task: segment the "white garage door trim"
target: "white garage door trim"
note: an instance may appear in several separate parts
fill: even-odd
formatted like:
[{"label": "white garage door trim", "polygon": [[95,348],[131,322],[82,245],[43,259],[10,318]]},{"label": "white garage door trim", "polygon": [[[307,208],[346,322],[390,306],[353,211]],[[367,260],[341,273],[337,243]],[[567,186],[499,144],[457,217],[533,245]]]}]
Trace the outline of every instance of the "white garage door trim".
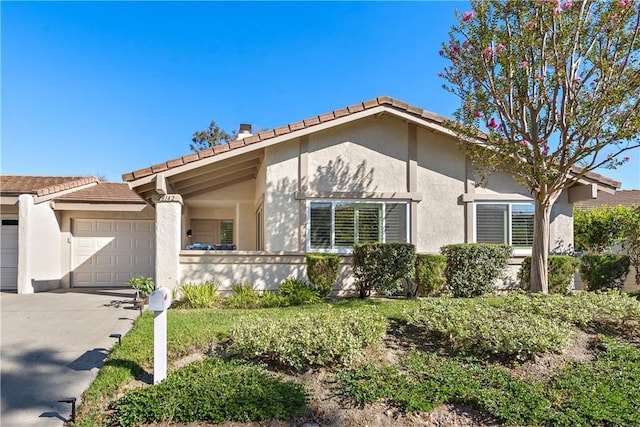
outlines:
[{"label": "white garage door trim", "polygon": [[155,263],[155,233],[153,220],[130,220],[86,219],[74,218],[72,224],[71,265],[71,287],[102,287],[125,286],[127,281],[134,276],[141,275],[154,277]]},{"label": "white garage door trim", "polygon": [[17,290],[18,261],[18,220],[13,218],[2,218],[0,232],[0,290]]}]

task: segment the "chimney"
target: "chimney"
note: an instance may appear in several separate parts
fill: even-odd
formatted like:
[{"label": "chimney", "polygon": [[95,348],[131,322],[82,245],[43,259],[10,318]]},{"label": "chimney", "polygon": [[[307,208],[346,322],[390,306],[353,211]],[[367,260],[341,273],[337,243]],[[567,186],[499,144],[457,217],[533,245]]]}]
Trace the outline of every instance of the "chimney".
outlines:
[{"label": "chimney", "polygon": [[239,129],[236,140],[239,140],[252,136],[252,125],[250,124],[240,124]]}]

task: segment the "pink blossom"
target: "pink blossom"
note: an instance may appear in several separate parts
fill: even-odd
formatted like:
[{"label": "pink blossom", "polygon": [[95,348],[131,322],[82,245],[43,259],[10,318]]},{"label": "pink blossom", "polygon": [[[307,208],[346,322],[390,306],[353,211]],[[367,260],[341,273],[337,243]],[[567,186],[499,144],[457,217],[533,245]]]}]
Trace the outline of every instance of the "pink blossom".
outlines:
[{"label": "pink blossom", "polygon": [[463,22],[467,22],[471,20],[474,16],[474,13],[472,12],[465,12],[463,15],[462,20]]},{"label": "pink blossom", "polygon": [[443,56],[444,55],[444,51],[443,50],[439,50],[439,52],[438,52],[440,56]]},{"label": "pink blossom", "polygon": [[526,23],[525,26],[527,29],[531,30],[535,28],[535,22],[530,21]]},{"label": "pink blossom", "polygon": [[566,1],[562,6],[562,10],[566,11],[567,10],[570,8],[571,8],[572,4],[571,1]]},{"label": "pink blossom", "polygon": [[572,80],[577,83],[581,81],[583,79],[579,76],[577,76]]},{"label": "pink blossom", "polygon": [[485,59],[489,60],[491,59],[493,54],[493,50],[492,47],[487,47],[485,50],[484,55]]},{"label": "pink blossom", "polygon": [[530,146],[529,145],[528,141],[524,140],[520,140],[518,143],[523,146],[526,147]]},{"label": "pink blossom", "polygon": [[464,48],[462,49],[467,49],[470,45],[470,44],[468,40],[465,40],[463,43],[462,47]]},{"label": "pink blossom", "polygon": [[535,77],[535,79],[540,81],[543,80],[543,76],[540,74],[536,74]]},{"label": "pink blossom", "polygon": [[487,127],[490,129],[497,129],[499,126],[495,120],[494,118],[491,118],[489,122],[487,123]]},{"label": "pink blossom", "polygon": [[528,65],[528,61],[521,61],[519,64],[520,67],[523,68],[527,66]]},{"label": "pink blossom", "polygon": [[554,7],[553,14],[555,15],[559,14],[561,12],[561,8],[560,7],[556,7],[555,9]]},{"label": "pink blossom", "polygon": [[482,117],[482,115],[481,111],[477,110],[474,113],[474,118],[478,118]]},{"label": "pink blossom", "polygon": [[438,77],[442,77],[440,78],[444,77],[444,74],[442,72],[438,72]]},{"label": "pink blossom", "polygon": [[623,161],[627,162],[631,160],[631,157],[629,156],[625,156],[623,159]]},{"label": "pink blossom", "polygon": [[481,86],[477,83],[473,85],[473,88],[476,90],[478,90],[480,87]]},{"label": "pink blossom", "polygon": [[619,4],[620,6],[620,7],[624,8],[629,4],[631,3],[631,0],[620,0]]},{"label": "pink blossom", "polygon": [[501,43],[497,45],[496,50],[497,54],[501,54],[504,50],[505,46]]}]

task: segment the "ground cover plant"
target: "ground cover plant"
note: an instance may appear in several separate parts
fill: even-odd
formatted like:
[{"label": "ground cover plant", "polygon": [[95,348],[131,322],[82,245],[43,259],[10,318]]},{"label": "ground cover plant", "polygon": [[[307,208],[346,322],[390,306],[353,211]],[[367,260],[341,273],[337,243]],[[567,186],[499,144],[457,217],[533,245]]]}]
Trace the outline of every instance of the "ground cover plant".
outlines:
[{"label": "ground cover plant", "polygon": [[[94,383],[84,395],[76,426],[131,425],[158,420],[161,426],[188,420],[186,413],[198,414],[200,426],[218,420],[239,420],[232,426],[285,425],[313,422],[318,424],[387,426],[450,425],[639,425],[636,405],[640,400],[640,359],[637,348],[640,344],[640,301],[619,292],[583,292],[570,296],[532,296],[522,293],[501,297],[464,299],[432,298],[417,300],[357,299],[300,306],[262,309],[170,309],[168,314],[169,372],[165,387],[149,386],[152,369],[152,313],[144,313],[119,345],[114,348]],[[506,333],[532,353],[498,350],[513,343],[490,338],[483,351],[465,349],[454,332],[451,339],[425,327],[428,312],[453,314],[455,310],[486,319],[480,329],[500,331],[500,316],[515,323]],[[569,330],[569,342],[560,353],[534,345],[525,323],[537,320],[536,315]],[[283,346],[284,352],[234,352],[234,331],[244,324],[256,323],[256,319],[264,319],[253,340],[274,340],[272,347]],[[201,396],[210,399],[214,388],[245,390],[244,399],[232,405],[195,403]],[[260,398],[258,389],[291,395],[291,413],[273,413]],[[173,395],[154,417],[147,418],[148,399],[158,398],[169,389]],[[205,387],[189,398],[189,387],[175,385],[186,378]],[[213,386],[202,367],[224,376],[225,385]],[[368,316],[388,327],[381,341],[377,340],[379,327],[366,327]],[[319,349],[331,349],[335,342],[349,344],[337,353],[313,353]],[[306,360],[301,371],[279,360]],[[324,328],[319,340],[309,332]],[[307,404],[300,403],[298,391],[304,391]],[[340,359],[337,354],[354,354],[358,357]],[[285,339],[300,332],[305,339]],[[285,419],[279,422],[266,421],[266,417]],[[260,329],[277,328],[261,336]],[[270,363],[264,366],[256,365],[256,359]],[[541,329],[543,343],[549,334]],[[193,360],[205,360],[194,365]]]}]

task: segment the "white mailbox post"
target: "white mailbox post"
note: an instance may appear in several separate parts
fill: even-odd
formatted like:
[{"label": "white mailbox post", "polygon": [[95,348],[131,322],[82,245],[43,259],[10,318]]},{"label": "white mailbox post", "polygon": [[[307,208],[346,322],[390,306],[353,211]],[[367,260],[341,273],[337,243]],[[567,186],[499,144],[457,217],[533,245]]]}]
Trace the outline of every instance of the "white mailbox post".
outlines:
[{"label": "white mailbox post", "polygon": [[169,288],[161,286],[154,290],[149,297],[149,310],[154,311],[154,384],[157,384],[166,379],[167,371],[167,311],[171,303],[171,292]]}]

